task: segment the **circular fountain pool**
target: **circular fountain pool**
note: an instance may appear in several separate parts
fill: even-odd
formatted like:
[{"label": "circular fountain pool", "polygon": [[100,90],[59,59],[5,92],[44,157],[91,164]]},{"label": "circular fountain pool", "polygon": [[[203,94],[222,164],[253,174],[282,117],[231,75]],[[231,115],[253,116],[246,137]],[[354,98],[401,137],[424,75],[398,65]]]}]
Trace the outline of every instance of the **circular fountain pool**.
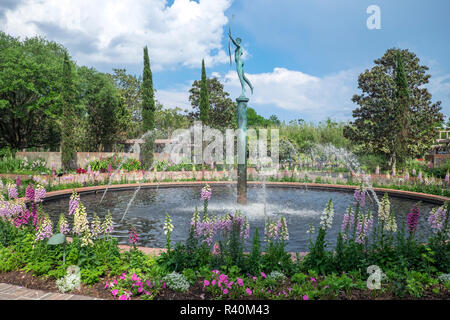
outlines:
[{"label": "circular fountain pool", "polygon": [[[330,243],[334,245],[345,211],[354,201],[352,192],[308,190],[304,188],[285,188],[272,186],[265,189],[255,186],[248,188],[248,204],[244,206],[236,204],[236,185],[212,185],[213,194],[209,204],[209,213],[220,215],[240,210],[248,219],[250,223],[250,235],[246,245],[248,250],[256,227],[259,229],[261,242],[264,238],[265,215],[276,218],[284,214],[288,224],[290,239],[285,250],[295,252],[308,251],[309,236],[306,232],[311,222],[317,229],[320,221],[320,216],[329,198],[333,200],[335,215],[332,228],[327,236]],[[108,191],[100,204],[103,191],[81,195],[81,201],[86,206],[89,218],[95,212],[103,219],[109,210],[113,217],[115,229],[113,235],[117,237],[120,243],[127,244],[129,225],[134,224],[140,236],[140,241],[138,245],[150,247],[165,247],[165,236],[163,232],[163,225],[166,212],[172,217],[174,228],[172,235],[172,242],[183,241],[187,238],[192,215],[196,207],[203,211],[203,202],[200,198],[201,185],[189,187],[142,188],[137,194],[124,219],[120,222],[128,204],[134,194],[134,190]],[[55,223],[61,213],[67,213],[69,196],[63,198],[49,199],[44,202],[44,210],[49,213]],[[396,214],[399,225],[406,220],[407,214],[416,201],[402,198],[390,197],[391,207]],[[430,232],[425,221],[428,213],[435,204],[423,202],[419,205],[421,220],[418,233],[425,239]],[[370,196],[366,198],[366,209],[370,208],[374,213],[378,210],[375,201]]]}]

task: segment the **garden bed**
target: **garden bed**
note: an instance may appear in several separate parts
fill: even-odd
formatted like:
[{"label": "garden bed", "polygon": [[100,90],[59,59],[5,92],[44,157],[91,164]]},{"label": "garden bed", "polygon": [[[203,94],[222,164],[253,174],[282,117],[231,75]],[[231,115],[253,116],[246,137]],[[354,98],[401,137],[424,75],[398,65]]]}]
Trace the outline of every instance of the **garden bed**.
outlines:
[{"label": "garden bed", "polygon": [[[30,288],[66,292],[102,298],[158,300],[168,299],[227,300],[259,299],[263,300],[384,299],[449,299],[450,279],[450,225],[449,221],[450,203],[431,209],[425,222],[432,232],[427,243],[421,242],[416,234],[419,214],[417,203],[412,207],[406,219],[397,225],[387,194],[381,199],[375,226],[372,212],[365,205],[366,189],[345,187],[354,191],[354,201],[344,214],[336,246],[331,248],[325,239],[334,219],[333,201],[329,200],[321,214],[320,225],[310,225],[310,237],[309,254],[296,260],[286,249],[289,233],[287,220],[282,216],[277,220],[267,219],[263,232],[264,242],[259,241],[259,231],[253,234],[251,249],[244,253],[244,242],[249,236],[250,222],[239,212],[216,217],[208,213],[208,202],[212,195],[210,186],[206,185],[201,189],[202,211],[195,210],[191,219],[189,235],[185,243],[171,243],[171,235],[174,228],[170,215],[166,214],[162,230],[166,238],[166,250],[142,249],[138,247],[139,237],[134,226],[130,225],[128,247],[118,246],[118,240],[111,235],[114,226],[110,212],[102,220],[95,214],[88,220],[86,209],[76,191],[70,197],[68,214],[62,213],[56,228],[41,206],[43,199],[48,195],[43,187],[27,187],[26,194],[27,202],[18,198],[17,186],[7,185],[7,195],[0,202],[0,281]],[[74,286],[73,273],[69,272],[70,266],[75,266],[82,284],[79,290]]]},{"label": "garden bed", "polygon": [[[30,272],[16,271],[10,271],[12,272],[0,273],[0,283],[6,283],[21,286],[29,289],[40,290],[59,293],[55,279],[33,276]],[[210,293],[205,291],[201,280],[197,280],[195,284],[190,286],[187,292],[178,292],[168,289],[164,289],[155,296],[153,300],[213,300],[214,296]],[[327,297],[325,296],[321,299],[344,300],[417,300],[417,298],[408,294],[401,298],[395,296],[388,292],[373,292],[370,290],[355,289],[348,292],[340,292],[337,296]],[[99,283],[92,285],[81,284],[80,289],[76,289],[70,292],[70,294],[94,297],[106,300],[115,300],[109,291],[105,289],[104,282],[113,280],[105,278]],[[450,299],[450,293],[443,291],[438,294],[433,292],[433,288],[429,288],[423,294],[421,300],[446,300]],[[282,292],[287,292],[293,283],[287,282],[284,286],[279,289],[280,297],[275,297],[275,299],[283,299]],[[244,296],[239,300],[259,300],[259,298],[252,296]],[[139,300],[139,297],[132,297],[131,300]]]}]

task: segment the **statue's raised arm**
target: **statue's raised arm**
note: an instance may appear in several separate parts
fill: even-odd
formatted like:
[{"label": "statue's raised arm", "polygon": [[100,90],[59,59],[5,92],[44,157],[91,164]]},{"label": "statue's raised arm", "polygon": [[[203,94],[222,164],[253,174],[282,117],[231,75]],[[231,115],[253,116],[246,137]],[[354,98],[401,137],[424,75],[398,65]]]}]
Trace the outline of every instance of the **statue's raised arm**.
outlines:
[{"label": "statue's raised arm", "polygon": [[245,82],[250,88],[253,95],[253,87],[252,85],[246,76],[245,76],[243,68],[244,64],[242,60],[242,53],[243,55],[241,44],[241,39],[239,38],[233,39],[230,29],[228,33],[230,39],[236,47],[235,52],[235,57],[236,67],[239,79],[241,84],[242,90],[241,96],[245,97]]}]

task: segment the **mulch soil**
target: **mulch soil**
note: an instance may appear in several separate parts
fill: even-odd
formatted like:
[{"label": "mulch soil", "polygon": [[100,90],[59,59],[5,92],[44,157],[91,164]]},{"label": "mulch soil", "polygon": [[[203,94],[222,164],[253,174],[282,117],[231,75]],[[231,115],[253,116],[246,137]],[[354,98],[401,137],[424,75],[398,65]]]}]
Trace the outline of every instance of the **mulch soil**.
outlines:
[{"label": "mulch soil", "polygon": [[[33,276],[31,272],[27,273],[23,271],[10,271],[12,272],[0,273],[0,283],[6,283],[21,286],[30,289],[40,290],[59,293],[55,279],[42,277]],[[203,282],[199,279],[195,284],[190,287],[189,291],[185,293],[181,293],[168,289],[163,289],[153,300],[213,300],[214,298],[210,292],[203,291]],[[402,298],[393,296],[388,292],[381,293],[378,290],[374,296],[371,290],[352,290],[348,295],[342,291],[336,298],[330,297],[330,299],[347,300],[417,300],[417,298],[407,295]],[[105,278],[99,283],[92,285],[81,284],[80,289],[71,291],[67,294],[89,296],[102,299],[111,300],[116,299],[111,295],[110,291],[105,289],[105,282],[113,280]],[[433,293],[430,287],[420,299],[423,300],[450,300],[450,293],[444,290],[437,294]],[[256,296],[244,296],[239,300],[256,300]],[[286,289],[292,285],[287,283],[284,288],[279,289],[280,292]],[[132,297],[132,300],[139,299],[139,297]]]}]

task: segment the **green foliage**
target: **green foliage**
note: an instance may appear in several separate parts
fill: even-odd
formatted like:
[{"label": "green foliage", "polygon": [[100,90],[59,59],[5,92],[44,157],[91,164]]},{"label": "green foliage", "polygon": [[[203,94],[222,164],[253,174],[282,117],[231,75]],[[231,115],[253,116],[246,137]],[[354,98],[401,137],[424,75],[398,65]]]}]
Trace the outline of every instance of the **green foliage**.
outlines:
[{"label": "green foliage", "polygon": [[252,249],[250,255],[247,260],[247,271],[251,274],[259,274],[261,271],[261,267],[262,261],[260,244],[259,235],[259,230],[260,229],[256,228],[252,242]]},{"label": "green foliage", "polygon": [[48,146],[54,149],[58,148],[61,133],[59,121],[61,114],[61,106],[62,68],[64,56],[67,50],[57,43],[48,41],[39,37],[28,38],[22,41],[18,38],[11,37],[0,31],[0,148],[7,145],[13,149]]},{"label": "green foliage", "polygon": [[62,106],[61,137],[61,159],[63,168],[67,170],[72,170],[76,169],[76,138],[73,134],[73,130],[76,126],[75,117],[76,117],[74,108],[76,92],[72,77],[72,67],[67,52],[64,56],[63,73],[63,78],[62,82],[63,86],[62,91]]},{"label": "green foliage", "polygon": [[345,123],[340,123],[327,119],[326,121],[320,122],[316,125],[302,121],[292,121],[288,124],[283,124],[279,126],[280,140],[285,139],[289,141],[297,150],[304,152],[308,152],[317,144],[323,144],[321,145],[331,144],[338,148],[351,148],[351,141],[344,137],[343,132]]},{"label": "green foliage", "polygon": [[[375,60],[375,65],[371,70],[367,70],[358,77],[358,86],[362,91],[362,95],[354,95],[352,100],[360,106],[352,112],[355,120],[345,127],[344,136],[359,146],[358,149],[366,152],[384,155],[388,159],[391,166],[395,165],[397,159],[402,162],[409,156],[419,156],[426,153],[434,143],[435,127],[443,121],[443,115],[440,111],[440,102],[431,103],[431,94],[422,87],[428,83],[430,75],[426,74],[428,67],[419,64],[419,60],[415,54],[409,51],[392,48],[386,51],[382,58]],[[397,64],[399,54],[403,65],[404,73],[400,67],[396,73]],[[408,88],[405,87],[405,77],[408,82]],[[409,94],[408,103],[406,101],[407,90]],[[398,143],[401,136],[404,141]],[[397,147],[401,147],[404,151],[399,151]],[[408,125],[408,132],[404,131]],[[404,107],[408,104],[408,110]]]},{"label": "green foliage", "polygon": [[107,74],[115,83],[124,101],[126,108],[131,116],[132,125],[129,126],[127,133],[127,138],[135,138],[142,134],[142,77],[136,77],[135,75],[127,74],[126,69],[121,69],[113,68],[113,74]]},{"label": "green foliage", "polygon": [[[237,105],[229,97],[229,93],[224,90],[223,84],[221,84],[217,78],[211,78],[206,80],[207,84],[207,89],[209,97],[209,118],[208,125],[212,127],[221,129],[226,128],[236,128],[237,124],[235,120],[235,116]],[[189,92],[190,93],[189,100],[192,106],[193,111],[188,113],[188,118],[192,121],[201,119],[200,114],[201,90],[202,82],[195,79]]]},{"label": "green foliage", "polygon": [[130,115],[124,104],[122,97],[111,79],[105,74],[90,70],[87,76],[88,87],[86,91],[86,101],[88,117],[88,142],[89,150],[96,151],[102,150],[106,152],[111,152],[114,144],[122,140],[126,135],[126,130],[130,119]]},{"label": "green foliage", "polygon": [[152,72],[150,66],[150,62],[148,54],[148,49],[146,45],[144,48],[144,68],[143,72],[142,95],[142,110],[143,128],[144,132],[154,129],[155,125],[155,107],[154,90],[153,85]]},{"label": "green foliage", "polygon": [[249,128],[254,127],[258,128],[259,127],[267,127],[273,125],[274,125],[274,123],[256,113],[255,109],[251,108],[252,107],[247,107],[247,125]]},{"label": "green foliage", "polygon": [[327,242],[325,241],[326,231],[324,228],[319,228],[319,232],[315,241],[310,243],[309,250],[310,248],[309,254],[305,258],[303,262],[303,267],[307,270],[313,270],[318,272],[322,274],[325,274],[330,271],[330,268],[332,268],[332,253],[326,251]]},{"label": "green foliage", "polygon": [[90,166],[92,171],[108,172],[107,171],[110,165],[112,170],[117,170],[121,164],[121,169],[128,171],[136,171],[142,169],[141,164],[139,161],[133,158],[127,158],[125,159],[116,155],[115,156],[105,157],[107,158],[98,159],[88,162],[90,163],[86,166],[86,170]]},{"label": "green foliage", "polygon": [[202,72],[201,76],[200,97],[200,119],[204,125],[208,125],[209,123],[209,111],[210,107],[209,98],[208,87],[206,73],[204,59],[202,59]]},{"label": "green foliage", "polygon": [[434,285],[436,285],[440,282],[438,280],[433,278],[428,274],[415,271],[406,272],[406,291],[412,296],[416,298],[421,298],[427,289]]}]

